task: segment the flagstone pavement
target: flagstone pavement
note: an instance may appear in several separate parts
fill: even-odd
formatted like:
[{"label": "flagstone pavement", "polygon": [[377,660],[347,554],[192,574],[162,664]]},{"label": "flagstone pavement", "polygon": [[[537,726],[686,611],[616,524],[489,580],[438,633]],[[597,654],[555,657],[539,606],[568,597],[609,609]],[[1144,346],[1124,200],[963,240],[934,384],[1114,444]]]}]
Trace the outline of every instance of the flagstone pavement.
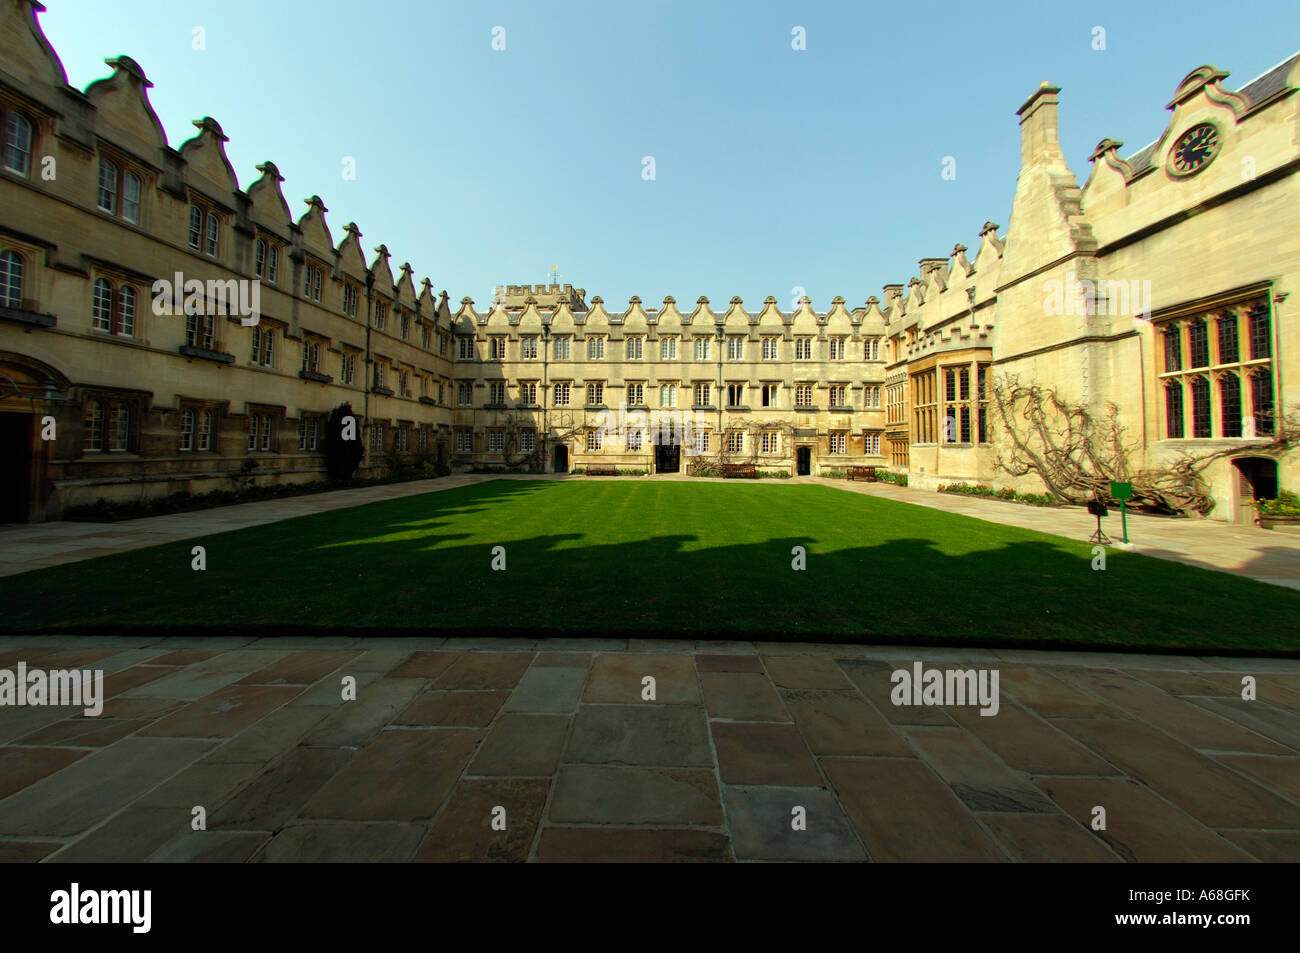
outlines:
[{"label": "flagstone pavement", "polygon": [[[44,523],[0,525],[0,576],[263,524],[324,511],[465,486],[493,479],[618,480],[701,480],[680,474],[649,477],[588,477],[560,474],[505,476],[460,474],[449,477],[344,490],[103,524],[57,521]],[[1300,589],[1300,535],[1204,519],[1177,519],[1140,515],[1128,516],[1130,549],[1145,555],[1242,575],[1259,581]],[[817,477],[802,477],[780,482],[784,484],[815,483],[850,492],[867,494],[1075,539],[1087,539],[1097,525],[1082,507],[1037,507],[877,483],[863,483]],[[1121,538],[1118,516],[1107,517],[1104,528],[1116,541]]]},{"label": "flagstone pavement", "polygon": [[[1300,861],[1300,660],[765,643],[590,640],[136,638],[132,637],[0,637],[0,669],[100,669],[107,701],[99,718],[68,707],[0,707],[0,860],[15,862],[176,861]],[[1000,707],[989,717],[973,706],[894,705],[890,672],[927,667],[997,670]],[[1253,679],[1258,697],[1243,700],[1243,682]]]}]

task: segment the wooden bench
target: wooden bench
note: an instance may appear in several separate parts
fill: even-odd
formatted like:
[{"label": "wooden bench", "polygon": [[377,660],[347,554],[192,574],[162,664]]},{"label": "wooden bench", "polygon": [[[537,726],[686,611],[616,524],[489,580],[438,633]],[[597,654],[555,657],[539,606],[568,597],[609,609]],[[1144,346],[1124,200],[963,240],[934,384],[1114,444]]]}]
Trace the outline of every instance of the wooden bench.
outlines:
[{"label": "wooden bench", "polygon": [[591,464],[586,467],[586,476],[617,476],[617,469],[615,465],[611,464]]},{"label": "wooden bench", "polygon": [[867,482],[876,482],[875,472],[877,468],[873,466],[852,466],[848,468],[846,476],[848,480],[856,480],[861,479]]},{"label": "wooden bench", "polygon": [[757,478],[757,467],[753,464],[721,464],[721,473],[724,478]]}]

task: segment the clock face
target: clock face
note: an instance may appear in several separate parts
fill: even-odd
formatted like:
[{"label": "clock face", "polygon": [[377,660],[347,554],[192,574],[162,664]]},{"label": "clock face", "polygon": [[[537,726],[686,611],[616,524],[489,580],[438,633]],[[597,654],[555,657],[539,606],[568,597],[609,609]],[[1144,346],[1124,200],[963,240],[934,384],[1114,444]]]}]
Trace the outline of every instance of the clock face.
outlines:
[{"label": "clock face", "polygon": [[1195,126],[1184,133],[1175,144],[1170,155],[1170,167],[1173,174],[1183,176],[1190,175],[1205,167],[1217,154],[1220,145],[1218,131],[1213,125],[1206,123]]}]

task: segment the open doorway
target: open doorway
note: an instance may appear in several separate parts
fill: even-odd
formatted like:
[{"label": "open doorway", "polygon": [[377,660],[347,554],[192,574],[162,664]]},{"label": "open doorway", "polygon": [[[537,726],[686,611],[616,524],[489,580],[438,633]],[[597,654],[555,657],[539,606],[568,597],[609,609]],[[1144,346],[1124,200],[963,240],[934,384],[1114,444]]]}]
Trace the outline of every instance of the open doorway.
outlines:
[{"label": "open doorway", "polygon": [[0,412],[0,523],[28,522],[31,517],[30,513],[34,487],[33,429],[35,417],[31,414]]},{"label": "open doorway", "polygon": [[811,447],[805,446],[801,446],[796,449],[796,475],[802,476],[811,474]]},{"label": "open doorway", "polygon": [[1233,460],[1236,485],[1236,521],[1240,523],[1252,523],[1257,513],[1251,503],[1258,500],[1276,498],[1278,491],[1277,462],[1273,459],[1261,457],[1244,457]]},{"label": "open doorway", "polygon": [[554,448],[553,461],[553,472],[560,473],[568,473],[568,448],[564,445],[558,445]]}]

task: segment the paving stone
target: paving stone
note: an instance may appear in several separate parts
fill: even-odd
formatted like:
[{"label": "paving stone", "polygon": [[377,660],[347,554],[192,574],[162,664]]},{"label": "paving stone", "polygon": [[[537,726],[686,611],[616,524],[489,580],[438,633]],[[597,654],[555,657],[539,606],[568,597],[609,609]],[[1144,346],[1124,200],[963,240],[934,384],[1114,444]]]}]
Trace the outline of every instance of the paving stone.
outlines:
[{"label": "paving stone", "polygon": [[334,748],[296,748],[283,760],[264,771],[230,800],[208,813],[208,829],[228,829],[276,831],[298,814],[305,804],[350,761],[353,754],[350,750]]},{"label": "paving stone", "polygon": [[211,763],[201,761],[183,770],[135,802],[132,807],[179,808],[190,810],[200,805],[209,813],[237,790],[261,772],[261,765],[249,763]]},{"label": "paving stone", "polygon": [[446,729],[437,731],[403,730],[385,731],[363,749],[315,795],[302,812],[303,817],[321,819],[327,818],[360,821],[411,821],[431,818],[446,798],[485,732],[470,729]]},{"label": "paving stone", "polygon": [[323,707],[296,707],[290,705],[271,713],[235,736],[203,759],[206,763],[243,763],[264,764],[295,747],[306,734],[330,713]]},{"label": "paving stone", "polygon": [[531,665],[533,669],[548,667],[589,669],[595,656],[591,653],[577,652],[548,652],[544,651],[538,653]]},{"label": "paving stone", "polygon": [[1014,772],[985,750],[970,734],[959,728],[941,728],[914,726],[903,730],[927,763],[971,810],[985,812],[1028,812],[1051,813],[1057,809],[1024,777]]},{"label": "paving stone", "polygon": [[720,654],[735,654],[756,655],[756,644],[751,641],[723,640],[696,640],[694,644],[694,653],[699,654],[713,655]]},{"label": "paving stone", "polygon": [[424,826],[410,823],[354,822],[350,823],[328,822],[301,822],[285,828],[266,843],[253,858],[255,862],[326,863],[402,862],[409,860],[424,836]]},{"label": "paving stone", "polygon": [[1059,862],[1081,863],[1118,862],[1119,858],[1107,847],[1100,837],[1071,818],[1060,814],[1007,814],[981,814],[981,818],[1014,861],[1030,863]]},{"label": "paving stone", "polygon": [[461,727],[483,727],[488,726],[512,693],[503,691],[455,692],[436,691],[422,693],[393,721],[394,725],[445,726]]},{"label": "paving stone", "polygon": [[290,655],[292,650],[286,647],[274,648],[251,648],[226,651],[190,666],[191,671],[216,674],[239,673],[240,678],[257,671],[267,668]]},{"label": "paving stone", "polygon": [[96,717],[88,718],[83,717],[70,719],[47,726],[17,741],[20,745],[69,745],[79,747],[102,747],[113,743],[151,724],[152,719],[116,719],[104,720]]},{"label": "paving stone", "polygon": [[535,665],[523,675],[505,707],[507,711],[547,713],[570,713],[576,710],[588,673],[587,667],[539,667]]},{"label": "paving stone", "polygon": [[1240,673],[1224,672],[1152,670],[1140,670],[1126,673],[1174,695],[1224,695],[1240,697],[1242,686]]},{"label": "paving stone", "polygon": [[538,649],[553,652],[584,652],[591,653],[614,652],[627,652],[628,639],[606,638],[570,638],[560,637],[539,640],[536,645]]},{"label": "paving stone", "polygon": [[893,686],[890,675],[898,668],[907,667],[901,664],[897,666],[869,660],[838,660],[838,665],[852,683],[876,708],[891,723],[897,725],[950,725],[954,724],[943,708],[938,706],[894,705],[890,697]]},{"label": "paving stone", "polygon": [[560,769],[548,814],[548,821],[555,824],[608,824],[686,826],[720,826],[724,822],[716,781],[711,770],[696,769],[570,765]]},{"label": "paving stone", "polygon": [[1257,780],[1267,787],[1296,803],[1300,803],[1300,758],[1292,757],[1278,757],[1248,754],[1217,754],[1213,756],[1215,760],[1250,777]]},{"label": "paving stone", "polygon": [[188,830],[152,856],[151,862],[175,863],[240,863],[248,861],[262,845],[270,840],[270,835],[260,832],[218,831],[198,831]]},{"label": "paving stone", "polygon": [[525,652],[499,653],[467,653],[458,658],[434,681],[434,687],[443,690],[513,689],[530,665],[534,654]]},{"label": "paving stone", "polygon": [[689,653],[693,647],[693,641],[686,639],[628,639],[627,650],[632,653],[661,652],[680,653],[684,652]]},{"label": "paving stone", "polygon": [[675,862],[704,861],[725,862],[731,859],[728,838],[724,835],[708,831],[659,829],[650,830],[627,828],[576,828],[548,827],[543,830],[538,846],[538,859],[544,862]]},{"label": "paving stone", "polygon": [[1145,787],[1130,779],[1045,778],[1035,783],[1080,824],[1091,830],[1094,805],[1106,810],[1106,830],[1095,832],[1123,859],[1130,862],[1182,863],[1187,862],[1237,862],[1250,860],[1248,855]]},{"label": "paving stone", "polygon": [[1048,722],[1004,699],[996,716],[982,716],[978,709],[954,708],[951,714],[957,722],[989,748],[1011,768],[1037,775],[1114,775],[1119,773],[1117,769],[1088,750]]},{"label": "paving stone", "polygon": [[19,738],[26,737],[41,729],[68,719],[72,709],[60,706],[25,706],[21,707],[0,707],[0,745],[11,743]]},{"label": "paving stone", "polygon": [[[1193,748],[1264,753],[1286,753],[1286,749],[1259,734],[1199,709],[1194,705],[1135,679],[1114,671],[1081,669],[1064,676],[1070,682],[1115,706],[1160,729]],[[1297,718],[1296,742],[1300,745],[1300,718]]]},{"label": "paving stone", "polygon": [[327,676],[356,657],[358,653],[347,651],[303,651],[292,653],[272,664],[243,678],[239,684],[274,685],[311,685]]},{"label": "paving stone", "polygon": [[1209,827],[1245,827],[1284,830],[1300,829],[1300,809],[1205,756],[1146,725],[1130,721],[1080,719],[1057,721],[1060,727],[1133,777],[1142,781]]},{"label": "paving stone", "polygon": [[699,673],[710,672],[763,673],[764,669],[761,661],[757,655],[749,654],[696,654],[694,660]]},{"label": "paving stone", "polygon": [[203,698],[167,715],[140,731],[143,736],[230,738],[251,726],[301,693],[301,688],[294,686],[272,686],[238,685],[208,695]]},{"label": "paving stone", "polygon": [[1247,701],[1239,698],[1196,698],[1191,700],[1195,704],[1269,738],[1278,743],[1267,750],[1257,747],[1247,749],[1240,746],[1234,750],[1249,750],[1266,753],[1288,753],[1300,751],[1300,715],[1270,705],[1259,700]]},{"label": "paving stone", "polygon": [[999,691],[1022,706],[1033,710],[1043,717],[1054,718],[1114,718],[1118,713],[1113,707],[1079,689],[1040,669],[1007,665],[999,667]]},{"label": "paving stone", "polygon": [[104,699],[108,699],[168,675],[175,674],[179,669],[174,666],[148,665],[136,665],[105,676],[103,688]]},{"label": "paving stone", "polygon": [[183,831],[191,829],[192,815],[188,809],[143,807],[130,807],[107,822],[48,858],[50,863],[116,863],[144,861]]},{"label": "paving stone", "polygon": [[[304,706],[338,707],[350,703],[342,701],[343,679],[348,673],[339,671],[323,679],[309,688],[290,703],[293,707]],[[375,672],[363,672],[348,676],[354,678],[358,699],[366,687],[380,680],[380,674]]]},{"label": "paving stone", "polygon": [[[651,653],[637,655],[609,653],[598,655],[594,660],[582,701],[589,703],[630,704],[639,702],[643,704],[700,704],[700,693],[694,664],[689,656]],[[643,680],[647,676],[654,676],[656,697],[654,702],[642,702]]]},{"label": "paving stone", "polygon": [[889,723],[870,705],[853,692],[795,689],[788,689],[780,692],[785,704],[812,752],[818,755],[878,755],[912,757],[913,752]]},{"label": "paving stone", "polygon": [[822,786],[822,779],[802,737],[793,725],[754,724],[713,722],[711,726],[722,781],[727,784],[753,785]]},{"label": "paving stone", "polygon": [[1227,830],[1220,832],[1221,836],[1260,861],[1268,863],[1300,863],[1300,832],[1250,831],[1235,831]]},{"label": "paving stone", "polygon": [[823,657],[784,657],[764,655],[762,660],[773,683],[778,687],[796,689],[842,690],[852,688],[833,658]]},{"label": "paving stone", "polygon": [[398,713],[406,709],[421,689],[423,683],[414,679],[382,678],[374,683],[358,688],[356,701],[342,702],[340,707],[310,731],[303,741],[304,745],[330,747],[364,745],[397,717]]},{"label": "paving stone", "polygon": [[445,651],[464,652],[532,652],[538,647],[538,639],[516,638],[453,637],[446,640],[440,648]]},{"label": "paving stone", "polygon": [[[462,780],[454,788],[450,798],[417,851],[413,860],[431,862],[469,862],[488,861],[521,862],[526,861],[542,815],[549,784],[545,779],[510,778],[482,780]],[[493,830],[493,810],[498,807],[505,809],[505,830]]]},{"label": "paving stone", "polygon": [[187,766],[212,748],[212,742],[192,739],[146,738],[135,736],[98,750],[55,773],[22,789],[5,800],[0,816],[0,834],[13,835],[36,834],[67,838],[91,828]]},{"label": "paving stone", "polygon": [[413,654],[410,650],[392,649],[367,649],[355,658],[347,663],[345,667],[352,674],[359,672],[377,672],[381,674],[387,674],[404,664]]},{"label": "paving stone", "polygon": [[0,800],[44,778],[61,770],[89,753],[83,750],[53,747],[2,747],[0,751]]},{"label": "paving stone", "polygon": [[765,675],[748,673],[720,672],[704,672],[699,676],[706,707],[711,717],[742,721],[769,722],[787,722],[791,720],[780,698]]},{"label": "paving stone", "polygon": [[821,758],[821,763],[849,818],[857,828],[872,860],[921,862],[944,861],[1000,862],[1006,858],[948,786],[917,760],[876,758],[863,759]]},{"label": "paving stone", "polygon": [[712,767],[713,763],[705,714],[702,708],[683,706],[610,706],[581,706],[577,714],[564,759],[568,763],[618,764],[652,766]]},{"label": "paving stone", "polygon": [[[797,861],[865,861],[867,857],[852,826],[834,796],[824,789],[805,787],[742,787],[727,785],[725,791],[728,821],[733,848],[737,860]],[[804,807],[806,829],[794,830],[795,806]]]},{"label": "paving stone", "polygon": [[460,657],[460,653],[443,651],[417,651],[389,672],[389,677],[406,677],[436,679],[452,664]]},{"label": "paving stone", "polygon": [[249,671],[223,672],[203,672],[193,668],[184,668],[172,674],[137,686],[123,693],[123,697],[149,697],[188,700],[195,700],[233,684],[246,676]]},{"label": "paving stone", "polygon": [[555,772],[568,730],[570,718],[562,715],[502,714],[488,733],[468,770],[468,774],[479,776],[550,776]]}]

